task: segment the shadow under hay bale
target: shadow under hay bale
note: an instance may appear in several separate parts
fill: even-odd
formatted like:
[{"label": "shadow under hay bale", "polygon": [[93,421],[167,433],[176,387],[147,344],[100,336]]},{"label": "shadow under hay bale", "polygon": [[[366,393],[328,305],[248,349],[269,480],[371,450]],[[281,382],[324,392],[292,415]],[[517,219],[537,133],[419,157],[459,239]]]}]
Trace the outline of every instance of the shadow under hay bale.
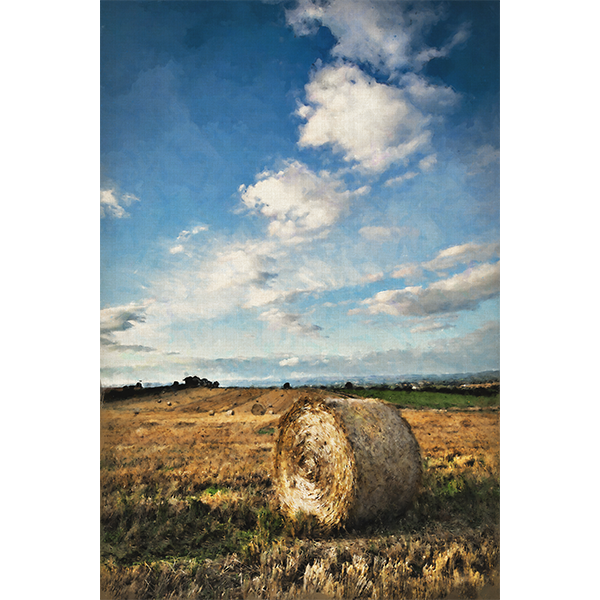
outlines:
[{"label": "shadow under hay bale", "polygon": [[375,399],[331,398],[305,398],[298,400],[279,422],[279,435],[275,447],[274,481],[281,511],[288,518],[295,519],[298,514],[313,515],[324,530],[346,525],[358,525],[375,519],[395,516],[404,512],[413,500],[421,481],[422,467],[420,448],[410,428],[396,407]]}]

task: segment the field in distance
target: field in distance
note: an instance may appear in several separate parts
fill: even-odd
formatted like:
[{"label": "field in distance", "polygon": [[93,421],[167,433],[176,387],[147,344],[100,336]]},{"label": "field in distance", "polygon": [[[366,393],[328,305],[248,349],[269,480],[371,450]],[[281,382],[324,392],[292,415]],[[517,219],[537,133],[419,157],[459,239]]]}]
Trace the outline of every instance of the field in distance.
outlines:
[{"label": "field in distance", "polygon": [[[499,598],[499,412],[494,405],[471,411],[470,407],[402,409],[422,449],[425,480],[413,506],[402,518],[323,536],[309,519],[296,523],[284,523],[276,510],[271,480],[272,455],[279,417],[302,395],[331,395],[336,392],[321,389],[193,388],[107,403],[101,409],[101,598],[391,598]],[[363,395],[357,388],[337,393]],[[424,392],[404,392],[413,398]],[[477,397],[464,395],[471,403]]]}]

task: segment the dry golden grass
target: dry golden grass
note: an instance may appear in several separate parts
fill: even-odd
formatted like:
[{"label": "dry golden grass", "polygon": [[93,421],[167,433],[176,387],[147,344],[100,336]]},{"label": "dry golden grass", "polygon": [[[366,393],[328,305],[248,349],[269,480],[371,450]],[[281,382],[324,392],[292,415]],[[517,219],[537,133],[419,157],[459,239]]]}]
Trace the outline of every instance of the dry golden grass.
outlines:
[{"label": "dry golden grass", "polygon": [[[423,489],[404,518],[323,536],[308,522],[296,529],[281,521],[275,509],[271,487],[272,455],[279,416],[304,390],[196,389],[162,395],[160,405],[155,398],[133,399],[103,406],[101,417],[101,502],[102,548],[101,585],[103,598],[360,598],[475,598],[487,586],[489,598],[498,597],[496,583],[499,553],[499,412],[402,410],[420,445],[424,461]],[[276,415],[252,415],[252,405],[258,400]],[[225,411],[233,408],[235,414],[229,417]]]}]

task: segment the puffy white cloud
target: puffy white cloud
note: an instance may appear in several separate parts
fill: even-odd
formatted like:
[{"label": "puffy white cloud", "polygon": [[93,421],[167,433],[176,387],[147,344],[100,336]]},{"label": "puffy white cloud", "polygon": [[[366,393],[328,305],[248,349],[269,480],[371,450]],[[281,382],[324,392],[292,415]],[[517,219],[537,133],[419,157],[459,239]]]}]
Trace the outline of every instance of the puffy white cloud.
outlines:
[{"label": "puffy white cloud", "polygon": [[259,315],[259,319],[267,322],[272,329],[283,329],[291,333],[299,335],[319,336],[322,329],[320,326],[313,324],[306,324],[301,322],[301,315],[287,313],[276,308],[273,308]]},{"label": "puffy white cloud", "polygon": [[124,207],[129,206],[132,202],[139,201],[139,198],[131,194],[117,194],[114,189],[100,190],[100,204],[101,218],[106,217],[123,218],[129,216]]},{"label": "puffy white cloud", "polygon": [[410,286],[402,289],[381,291],[371,298],[362,301],[371,315],[381,313],[395,316],[403,315],[420,316],[448,313],[458,311],[475,309],[481,302],[499,296],[500,262],[491,264],[486,263],[446,279],[435,282],[427,287],[417,286]]},{"label": "puffy white cloud", "polygon": [[404,161],[417,152],[427,150],[432,134],[427,128],[430,119],[412,105],[404,91],[398,88],[379,83],[355,66],[346,64],[339,64],[325,67],[315,73],[305,88],[309,106],[302,106],[297,113],[307,121],[301,128],[299,143],[300,147],[316,147],[330,145],[335,152],[341,153],[348,162],[356,161],[363,170],[381,173],[394,163]]},{"label": "puffy white cloud", "polygon": [[466,40],[469,34],[463,26],[440,48],[430,48],[424,44],[422,32],[445,17],[442,4],[420,3],[417,11],[409,3],[391,2],[365,2],[361,0],[330,0],[326,2],[314,0],[299,0],[295,8],[286,12],[287,20],[298,35],[307,35],[315,32],[320,24],[327,26],[338,41],[332,51],[332,55],[358,62],[367,62],[376,67],[390,72],[409,68],[418,70],[432,58],[447,56],[451,49]]},{"label": "puffy white cloud", "polygon": [[427,270],[439,272],[450,269],[460,264],[466,264],[472,262],[485,262],[499,255],[499,243],[493,242],[494,243],[483,244],[467,243],[455,246],[442,250],[433,260],[422,263],[422,267]]},{"label": "puffy white cloud", "polygon": [[300,162],[293,161],[277,172],[265,171],[258,176],[258,182],[250,186],[241,185],[239,189],[244,205],[270,219],[269,234],[288,243],[294,243],[321,234],[334,224],[347,209],[353,197],[367,193],[370,188],[364,187],[353,191],[347,190],[344,182],[324,170],[317,174]]}]

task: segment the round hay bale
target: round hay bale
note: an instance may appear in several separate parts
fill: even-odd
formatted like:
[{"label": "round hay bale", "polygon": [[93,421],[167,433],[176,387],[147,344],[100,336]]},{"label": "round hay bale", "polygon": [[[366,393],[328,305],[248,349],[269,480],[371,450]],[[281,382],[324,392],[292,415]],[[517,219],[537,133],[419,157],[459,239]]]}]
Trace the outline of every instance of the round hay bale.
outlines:
[{"label": "round hay bale", "polygon": [[208,414],[210,415],[208,416],[214,416],[215,412],[215,411],[211,409]]},{"label": "round hay bale", "polygon": [[266,409],[259,403],[255,403],[252,407],[251,411],[253,415],[264,415],[266,411]]},{"label": "round hay bale", "polygon": [[227,410],[226,413],[227,415],[232,416],[235,414],[233,409],[229,409],[231,410]]},{"label": "round hay bale", "polygon": [[325,530],[345,525],[357,525],[381,517],[399,515],[407,509],[419,487],[422,473],[422,465],[420,449],[409,425],[394,406],[374,399],[330,398],[300,398],[279,421],[279,435],[276,443],[274,466],[274,482],[282,514],[293,520],[298,513],[313,515]]}]

